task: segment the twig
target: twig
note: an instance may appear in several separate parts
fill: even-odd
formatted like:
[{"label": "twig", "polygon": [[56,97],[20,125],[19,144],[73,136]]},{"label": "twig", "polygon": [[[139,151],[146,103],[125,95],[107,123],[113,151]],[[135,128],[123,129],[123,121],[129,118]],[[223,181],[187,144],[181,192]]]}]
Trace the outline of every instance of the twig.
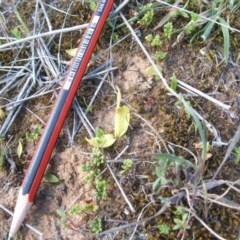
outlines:
[{"label": "twig", "polygon": [[88,24],[84,24],[80,25],[72,27],[61,29],[59,29],[43,33],[38,34],[21,39],[15,41],[0,45],[0,49],[8,50],[9,49],[4,49],[10,47],[12,47],[11,46],[26,42],[35,39],[45,37],[50,35],[59,34],[67,32],[74,31],[87,28]]},{"label": "twig", "polygon": [[[152,203],[150,202],[145,206],[143,207],[139,215],[138,214],[137,222],[139,222],[143,214],[143,213],[147,207]],[[130,238],[129,239],[129,240],[133,240],[133,238],[137,229],[138,225],[137,223]]]},{"label": "twig", "polygon": [[[43,240],[43,233],[42,233],[38,230],[30,225],[26,223],[24,223],[24,227],[25,226],[34,232],[39,235],[40,239],[41,240]],[[13,216],[13,212],[8,209],[1,204],[0,203],[0,208],[10,215]]]},{"label": "twig", "polygon": [[181,86],[182,86],[187,89],[191,92],[192,92],[204,98],[221,107],[227,110],[228,110],[232,107],[229,105],[225,104],[218,100],[210,96],[195,88],[185,83],[180,80],[178,80],[178,84]]},{"label": "twig", "polygon": [[217,176],[228,159],[231,153],[235,147],[240,138],[240,125],[239,125],[237,130],[235,134],[232,139],[231,138],[230,144],[228,148],[226,153],[222,162],[215,173],[212,179],[216,179]]},{"label": "twig", "polygon": [[199,217],[198,216],[196,213],[191,210],[190,210],[187,208],[181,207],[183,210],[189,213],[195,217],[206,229],[218,239],[221,240],[228,240],[222,237],[218,234],[212,229]]},{"label": "twig", "polygon": [[[134,212],[135,212],[135,209],[128,198],[121,186],[121,185],[117,179],[114,173],[111,168],[109,163],[107,163],[107,167],[109,170],[119,189],[124,199],[128,205],[131,211]],[[114,160],[116,160],[121,157],[122,154],[127,150],[129,146],[127,145],[118,155]]]},{"label": "twig", "polygon": [[[200,14],[198,14],[199,17],[207,21],[212,22],[219,25],[224,27],[228,27],[229,29],[230,30],[234,32],[239,32],[240,34],[240,30],[232,27],[228,25],[227,26],[224,24],[220,23],[220,22],[215,20],[211,18],[206,17]],[[172,8],[176,8],[176,9],[184,12],[190,14],[194,13],[193,12],[188,10],[184,8],[178,7],[177,5],[173,5],[165,1],[159,0],[155,0],[158,2],[171,7]]]}]

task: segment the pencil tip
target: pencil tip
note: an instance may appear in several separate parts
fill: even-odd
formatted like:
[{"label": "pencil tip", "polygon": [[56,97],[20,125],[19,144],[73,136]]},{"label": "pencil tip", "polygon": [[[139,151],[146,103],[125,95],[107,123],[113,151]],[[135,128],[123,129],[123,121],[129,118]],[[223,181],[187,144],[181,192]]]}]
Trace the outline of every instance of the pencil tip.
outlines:
[{"label": "pencil tip", "polygon": [[13,240],[14,238],[10,236],[8,236],[7,240]]}]

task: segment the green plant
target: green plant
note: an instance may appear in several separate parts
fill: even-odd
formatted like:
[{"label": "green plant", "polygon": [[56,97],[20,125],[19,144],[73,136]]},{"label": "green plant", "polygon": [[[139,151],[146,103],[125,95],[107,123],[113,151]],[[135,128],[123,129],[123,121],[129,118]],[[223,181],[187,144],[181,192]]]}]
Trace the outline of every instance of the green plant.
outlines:
[{"label": "green plant", "polygon": [[88,0],[88,4],[91,10],[91,11],[95,11],[95,10],[97,6],[97,2],[93,0]]},{"label": "green plant", "polygon": [[236,147],[235,150],[235,159],[234,160],[236,164],[239,164],[240,160],[240,147]]},{"label": "green plant", "polygon": [[23,32],[24,33],[27,35],[29,35],[30,31],[26,23],[16,8],[14,11],[14,13],[18,20],[21,25]]},{"label": "green plant", "polygon": [[41,126],[42,125],[36,124],[38,125],[35,125],[33,129],[30,133],[28,132],[26,133],[26,137],[28,140],[32,140],[34,141],[38,140],[39,137],[43,130]]},{"label": "green plant", "polygon": [[199,19],[199,15],[193,12],[191,14],[191,21],[185,26],[184,31],[187,35],[188,35],[192,34],[195,30],[197,26],[197,23]]},{"label": "green plant", "polygon": [[195,166],[189,161],[181,157],[178,157],[172,154],[164,153],[158,153],[160,154],[156,154],[157,160],[155,167],[155,171],[157,178],[153,184],[153,190],[157,192],[159,191],[161,185],[174,184],[172,185],[177,186],[181,183],[181,179],[180,177],[183,173],[187,181],[188,179],[188,172],[191,168],[195,169]]},{"label": "green plant", "polygon": [[145,39],[147,42],[152,42],[153,38],[153,36],[154,35],[150,34],[146,36]]},{"label": "green plant", "polygon": [[103,129],[97,128],[96,131],[96,135],[95,137],[90,139],[86,138],[87,142],[93,146],[95,147],[102,148],[106,148],[112,146],[118,138],[122,137],[127,131],[129,126],[130,118],[130,111],[129,107],[125,105],[121,106],[120,107],[121,100],[122,102],[121,93],[118,87],[117,89],[117,105],[115,113],[115,118],[114,135],[112,134],[106,134]]},{"label": "green plant", "polygon": [[171,78],[170,77],[171,83],[170,85],[171,87],[175,92],[177,89],[177,78],[174,72]]},{"label": "green plant", "polygon": [[96,197],[98,200],[102,200],[106,197],[107,191],[107,182],[101,178],[97,177],[100,173],[101,171],[101,167],[105,160],[104,156],[99,149],[94,147],[92,150],[92,152],[91,157],[93,161],[92,162],[87,164],[83,164],[81,167],[82,171],[84,171],[88,173],[85,178],[85,180],[89,183],[95,184],[94,185],[95,189],[95,193]]},{"label": "green plant", "polygon": [[59,224],[65,228],[68,227],[67,220],[67,216],[66,212],[61,209],[57,209],[57,210],[56,212],[59,218],[57,222],[59,223],[57,224]]},{"label": "green plant", "polygon": [[98,148],[93,148],[92,151],[91,157],[93,160],[93,165],[97,167],[99,167],[103,164],[105,160],[104,156]]},{"label": "green plant", "polygon": [[107,193],[107,181],[100,178],[97,178],[95,181],[95,194],[97,199],[101,201],[102,200],[106,197]]},{"label": "green plant", "polygon": [[145,27],[150,25],[152,23],[154,15],[154,11],[155,10],[151,9],[153,5],[154,4],[151,3],[147,4],[141,7],[140,10],[144,12],[145,12],[142,18],[138,21],[141,25]]},{"label": "green plant", "polygon": [[173,34],[173,26],[172,22],[168,22],[168,23],[164,25],[164,34],[168,39],[172,39],[171,38]]},{"label": "green plant", "polygon": [[154,47],[158,47],[162,45],[163,43],[160,38],[160,35],[159,34],[155,35],[155,36],[151,42],[151,45]]},{"label": "green plant", "polygon": [[101,167],[105,160],[104,156],[99,149],[99,148],[94,147],[91,154],[92,162],[85,164],[84,163],[81,167],[82,171],[87,172],[88,172],[87,177],[86,175],[85,180],[89,183],[93,183],[95,179],[95,177],[99,175],[101,170]]},{"label": "green plant", "polygon": [[[214,21],[208,21],[204,28],[201,30],[202,34],[201,37],[204,41],[208,39],[212,32],[216,23],[216,22],[220,23],[221,28],[223,36],[224,44],[224,57],[225,63],[227,63],[229,58],[230,46],[230,42],[229,25],[227,21],[221,16],[222,13],[224,8],[226,9],[231,6],[230,5],[226,6],[226,2],[221,0],[217,1],[213,1],[212,4],[211,11],[209,11],[209,15],[207,17],[213,20]],[[232,8],[234,5],[233,3]]]},{"label": "green plant", "polygon": [[167,55],[167,53],[162,51],[156,51],[154,55],[155,58],[160,61],[164,59],[165,59],[165,58]]},{"label": "green plant", "polygon": [[55,175],[51,173],[46,173],[44,176],[45,181],[49,183],[53,183],[56,184],[60,183],[60,182],[59,178]]},{"label": "green plant", "polygon": [[119,38],[119,35],[116,33],[112,33],[112,39],[113,43],[114,43],[118,42]]},{"label": "green plant", "polygon": [[5,154],[3,150],[2,149],[1,147],[0,152],[0,171],[2,172],[4,169],[4,154]]},{"label": "green plant", "polygon": [[4,169],[4,159],[6,152],[6,147],[4,143],[4,137],[0,135],[0,171],[3,171]]},{"label": "green plant", "polygon": [[69,214],[72,215],[78,215],[83,213],[87,213],[89,214],[93,212],[96,212],[99,208],[98,206],[93,204],[89,204],[85,205],[76,204],[69,210]]},{"label": "green plant", "polygon": [[98,218],[91,221],[90,223],[90,227],[91,231],[95,233],[99,233],[103,231],[103,223],[101,218],[99,216]]},{"label": "green plant", "polygon": [[128,159],[124,160],[124,161],[121,167],[122,169],[121,174],[125,174],[131,170],[133,166],[133,162],[134,163],[132,159]]},{"label": "green plant", "polygon": [[11,31],[15,38],[16,36],[17,39],[21,39],[22,37],[21,31],[17,28],[19,27],[14,27]]},{"label": "green plant", "polygon": [[165,224],[159,224],[158,227],[160,233],[166,235],[168,235],[170,231],[170,227]]},{"label": "green plant", "polygon": [[190,229],[190,227],[187,220],[188,220],[188,218],[189,214],[185,212],[185,211],[180,208],[176,208],[178,209],[174,212],[175,215],[181,217],[179,218],[174,218],[173,220],[175,224],[173,228],[173,230],[178,230],[182,232],[188,229]]}]

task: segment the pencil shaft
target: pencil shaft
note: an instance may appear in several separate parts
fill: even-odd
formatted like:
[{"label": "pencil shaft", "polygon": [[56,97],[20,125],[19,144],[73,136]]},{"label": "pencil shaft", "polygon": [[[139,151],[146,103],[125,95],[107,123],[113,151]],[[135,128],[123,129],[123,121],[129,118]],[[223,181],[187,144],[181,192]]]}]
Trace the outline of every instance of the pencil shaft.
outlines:
[{"label": "pencil shaft", "polygon": [[[46,125],[44,131],[38,144],[24,179],[22,185],[18,198],[9,235],[9,240],[15,235],[22,223],[28,211],[31,206],[41,181],[56,142],[69,109],[71,106],[73,99],[83,76],[92,53],[102,29],[112,7],[114,0],[101,0],[98,4],[97,8],[92,18],[79,46],[77,53],[69,69],[62,87]],[[21,210],[22,206],[26,206],[25,208]]]},{"label": "pencil shaft", "polygon": [[109,12],[111,8],[112,4],[109,4],[110,1],[102,0],[99,4],[97,9],[81,42],[76,55],[72,63],[55,104],[52,112],[45,128],[42,136],[39,142],[22,185],[23,189],[23,194],[29,194],[29,201],[32,202],[40,183],[48,162],[50,158],[57,139],[76,92],[84,73],[96,43]]}]

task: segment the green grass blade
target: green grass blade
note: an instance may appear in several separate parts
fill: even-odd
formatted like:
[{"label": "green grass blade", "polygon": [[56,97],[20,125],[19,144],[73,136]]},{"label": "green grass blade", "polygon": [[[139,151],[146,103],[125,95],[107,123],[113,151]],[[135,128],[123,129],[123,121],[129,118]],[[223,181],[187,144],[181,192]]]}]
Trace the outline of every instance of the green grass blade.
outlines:
[{"label": "green grass blade", "polygon": [[202,152],[202,158],[205,162],[207,155],[207,147],[206,130],[205,126],[203,125],[202,124],[196,112],[186,100],[182,97],[181,96],[181,100],[184,106],[187,113],[191,115],[198,129],[202,143],[203,147]]},{"label": "green grass blade", "polygon": [[215,23],[211,21],[212,22],[210,22],[206,25],[204,29],[205,29],[202,35],[201,34],[201,38],[205,41],[206,41],[206,38],[207,40],[212,31],[213,27]]},{"label": "green grass blade", "polygon": [[224,41],[224,59],[225,63],[227,63],[229,58],[230,42],[230,36],[229,31],[228,24],[223,18],[219,18],[219,22],[222,24],[221,27],[223,35]]}]

